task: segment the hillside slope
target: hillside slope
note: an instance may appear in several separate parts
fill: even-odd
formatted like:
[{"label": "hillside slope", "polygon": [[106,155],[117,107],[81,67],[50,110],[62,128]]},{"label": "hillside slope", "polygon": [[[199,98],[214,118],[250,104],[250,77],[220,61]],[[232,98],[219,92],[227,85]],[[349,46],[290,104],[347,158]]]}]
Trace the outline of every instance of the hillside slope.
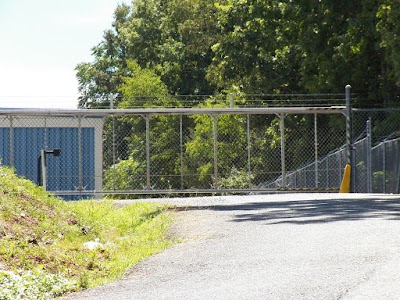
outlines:
[{"label": "hillside slope", "polygon": [[75,283],[74,289],[85,288],[105,283],[120,278],[127,269],[139,261],[170,246],[172,242],[165,237],[164,233],[171,223],[171,219],[166,212],[167,207],[157,204],[135,204],[127,206],[115,206],[112,201],[90,201],[66,202],[47,193],[40,187],[27,180],[18,177],[8,168],[0,167],[0,271],[40,270],[48,274],[61,274]]}]

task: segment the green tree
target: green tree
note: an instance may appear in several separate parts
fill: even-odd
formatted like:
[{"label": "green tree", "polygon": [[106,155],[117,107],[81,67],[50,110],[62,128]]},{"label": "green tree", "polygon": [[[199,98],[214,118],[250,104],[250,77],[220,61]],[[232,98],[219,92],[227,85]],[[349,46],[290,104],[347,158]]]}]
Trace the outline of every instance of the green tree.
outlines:
[{"label": "green tree", "polygon": [[375,26],[377,22],[376,15],[379,1],[367,1],[354,0],[350,1],[327,1],[299,6],[298,16],[301,32],[299,40],[303,54],[301,64],[302,83],[309,93],[318,93],[322,92],[333,93],[350,83],[355,91],[363,95],[361,105],[373,105],[368,98],[373,98],[376,102],[376,95],[385,93],[383,82],[384,75],[381,68],[383,58],[379,44],[379,38]]},{"label": "green tree", "polygon": [[125,37],[118,34],[126,31],[125,29],[128,23],[128,19],[130,12],[129,6],[122,4],[115,9],[113,28],[104,32],[103,40],[96,46],[92,48],[93,62],[86,62],[78,64],[75,69],[78,82],[78,89],[80,93],[79,102],[79,107],[86,108],[106,108],[110,105],[109,101],[111,96],[116,94],[118,86],[121,84],[121,77],[125,75],[126,63],[128,56],[129,46]]},{"label": "green tree", "polygon": [[93,50],[94,61],[79,64],[76,68],[80,94],[79,107],[104,107],[109,105],[109,95],[117,93],[123,77],[128,76],[127,61],[136,61],[140,67],[152,70],[157,74],[166,85],[170,94],[191,95],[210,94],[214,92],[214,88],[205,78],[206,71],[212,59],[213,54],[211,48],[218,36],[217,22],[213,1],[209,0],[183,1],[171,0],[167,1],[155,0],[138,0],[132,2],[132,6],[120,5],[115,11],[112,29],[105,31],[103,39]]},{"label": "green tree", "polygon": [[214,87],[206,78],[206,71],[212,60],[213,54],[211,47],[219,39],[220,35],[215,5],[213,0],[172,0],[168,2],[166,16],[162,23],[165,40],[164,44],[160,45],[160,66],[163,80],[174,94],[187,95],[209,95],[214,93]]},{"label": "green tree", "polygon": [[[185,150],[184,173],[191,174],[198,174],[198,178],[191,178],[187,183],[189,187],[197,187],[208,188],[212,187],[227,188],[241,188],[250,186],[256,186],[261,183],[276,177],[280,175],[280,138],[279,119],[274,115],[228,115],[222,114],[213,116],[207,115],[196,115],[192,117],[194,123],[189,140],[185,144]],[[207,108],[226,108],[228,100],[222,97],[212,97],[198,107]],[[218,173],[216,178],[214,162],[214,119],[217,127],[217,167]],[[251,176],[248,175],[249,167],[248,146],[251,152],[250,163]],[[239,101],[246,102],[246,98],[241,97]],[[246,136],[249,128],[250,136]]]},{"label": "green tree", "polygon": [[[189,140],[185,145],[186,152],[185,169],[185,173],[194,174],[199,174],[198,181],[190,182],[186,184],[197,186],[200,184],[202,188],[210,188],[215,186],[219,178],[215,178],[214,165],[214,120],[216,121],[217,131],[217,140],[216,142],[217,150],[218,172],[217,177],[228,177],[233,167],[237,170],[242,170],[246,165],[246,157],[247,153],[246,142],[246,126],[245,119],[240,115],[216,115],[212,116],[206,115],[193,115],[194,126]],[[223,100],[215,103],[215,99],[210,98],[205,104],[198,106],[202,108],[220,108],[227,107]]]},{"label": "green tree", "polygon": [[386,105],[390,102],[389,98],[397,95],[399,91],[395,85],[398,57],[396,34],[399,29],[396,23],[399,5],[396,1],[386,0],[381,6],[379,1],[344,0],[336,1],[294,1],[285,2],[270,0],[246,0],[232,1],[217,5],[221,37],[212,47],[215,54],[213,61],[208,70],[208,79],[222,89],[237,86],[245,93],[338,93],[347,84],[352,84],[354,92],[359,93],[359,105],[366,106]]},{"label": "green tree", "polygon": [[[118,128],[115,142],[117,150],[123,148],[125,155],[119,155],[116,162],[111,160],[112,153],[107,152],[106,161],[112,162],[106,167],[105,186],[117,189],[137,189],[148,188],[146,179],[147,171],[147,158],[146,137],[147,129],[150,139],[150,152],[151,174],[157,175],[151,185],[158,188],[176,187],[179,183],[174,173],[179,162],[179,127],[178,116],[160,116],[156,117],[146,116],[126,116],[119,118],[110,118],[105,126],[110,133],[111,127]],[[127,76],[122,77],[122,83],[119,88],[121,99],[117,107],[122,108],[157,106],[178,106],[173,97],[169,97],[167,88],[158,75],[148,69],[141,68],[136,62],[127,61]],[[113,134],[105,134],[108,140],[113,138]],[[122,174],[126,172],[126,178],[120,178],[118,174]],[[113,144],[112,140],[106,144]]]},{"label": "green tree", "polygon": [[290,5],[279,1],[264,0],[262,1],[248,0],[228,1],[226,5],[218,4],[218,17],[221,33],[220,39],[212,48],[215,53],[213,62],[208,71],[208,79],[224,90],[233,86],[237,86],[245,93],[285,93],[299,90],[300,81],[298,74],[299,50],[296,41],[296,31],[291,31],[296,26],[291,24],[292,20],[286,17],[292,14]]},{"label": "green tree", "polygon": [[[345,84],[351,84],[358,105],[365,107],[393,105],[400,97],[400,55],[399,42],[400,28],[397,21],[400,14],[400,4],[393,0],[370,1],[352,0],[325,1],[225,0],[215,3],[211,0],[134,0],[131,5],[121,5],[116,8],[112,28],[106,31],[102,40],[93,50],[94,62],[81,64],[76,67],[81,95],[79,107],[109,106],[110,95],[118,95],[114,105],[119,108],[184,106],[180,101],[169,95],[214,95],[200,108],[225,107],[226,100],[216,100],[224,93],[232,91],[241,94],[341,93]],[[156,175],[154,185],[161,187],[178,186],[180,158],[179,119],[173,116],[163,117],[139,116],[116,118],[106,123],[106,143],[110,142],[111,127],[118,127],[116,161],[109,152],[105,156],[105,168],[130,168],[132,173],[143,177],[146,161],[146,126],[150,126],[150,139],[151,173]],[[189,188],[200,184],[206,189],[215,183],[213,159],[213,118],[205,114],[184,119],[184,128],[191,133],[184,140],[184,174],[200,174],[200,178],[192,178],[185,183]],[[221,115],[217,117],[218,135],[218,176],[228,185],[236,175],[241,180],[247,169],[246,117]],[[280,136],[279,119],[275,116],[251,116],[251,168],[256,173],[254,183],[275,177],[280,171]],[[285,116],[287,144],[287,162],[292,169],[309,159],[301,156],[301,151],[311,152],[313,137],[313,116]],[[342,142],[333,138],[335,132],[344,130],[341,118],[325,116],[319,119],[319,129],[327,138],[327,148],[320,151],[326,153]],[[244,106],[249,100],[244,96],[239,99]],[[188,105],[198,105],[197,98]],[[131,186],[141,186],[138,182]]]},{"label": "green tree", "polygon": [[399,93],[397,88],[394,88],[392,82],[394,82],[398,88],[400,85],[400,25],[398,21],[400,17],[400,4],[398,1],[390,0],[383,0],[380,5],[377,14],[378,22],[376,26],[381,38],[381,50],[386,60],[381,65],[383,76],[383,85],[387,91],[387,95],[392,99],[386,99],[386,102],[393,101],[393,99],[399,100]]},{"label": "green tree", "polygon": [[169,96],[168,89],[159,76],[152,70],[140,67],[138,63],[134,61],[127,61],[127,76],[122,77],[121,81],[122,81],[118,89],[122,96],[118,108],[152,107],[158,106],[161,107],[175,106],[179,105],[175,101],[173,97]]}]

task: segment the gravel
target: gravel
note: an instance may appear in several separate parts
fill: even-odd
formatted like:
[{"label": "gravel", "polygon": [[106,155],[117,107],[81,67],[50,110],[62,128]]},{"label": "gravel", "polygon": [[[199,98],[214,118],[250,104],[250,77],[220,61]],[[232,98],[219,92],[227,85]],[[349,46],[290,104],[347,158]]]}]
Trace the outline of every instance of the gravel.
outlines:
[{"label": "gravel", "polygon": [[272,195],[229,196],[147,200],[167,203],[177,206],[176,221],[170,233],[181,238],[183,242],[140,263],[130,270],[123,279],[107,285],[71,295],[69,299],[251,299],[275,299],[400,299],[400,195],[328,194],[279,194]]}]

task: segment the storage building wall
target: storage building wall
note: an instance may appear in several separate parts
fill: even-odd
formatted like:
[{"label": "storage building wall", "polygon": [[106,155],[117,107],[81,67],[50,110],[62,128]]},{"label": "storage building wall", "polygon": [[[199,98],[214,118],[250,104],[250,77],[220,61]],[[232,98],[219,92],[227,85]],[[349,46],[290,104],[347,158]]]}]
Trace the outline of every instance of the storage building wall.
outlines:
[{"label": "storage building wall", "polygon": [[[13,166],[18,174],[38,184],[38,159],[42,149],[61,149],[61,156],[47,155],[47,191],[76,191],[80,189],[90,191],[102,189],[102,134],[103,120],[99,118],[83,118],[79,120],[75,117],[63,117],[53,118],[35,117],[25,118],[7,117],[0,121],[0,156],[2,165]],[[67,199],[87,197],[84,192],[76,196],[62,196]],[[7,122],[9,126],[5,127]]]}]

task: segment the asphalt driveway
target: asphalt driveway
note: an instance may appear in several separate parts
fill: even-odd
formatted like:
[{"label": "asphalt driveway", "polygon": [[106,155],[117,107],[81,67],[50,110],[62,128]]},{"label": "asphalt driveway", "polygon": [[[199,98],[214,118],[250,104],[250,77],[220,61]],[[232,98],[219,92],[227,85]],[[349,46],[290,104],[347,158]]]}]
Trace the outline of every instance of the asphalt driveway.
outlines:
[{"label": "asphalt driveway", "polygon": [[156,199],[179,206],[176,213],[177,222],[172,229],[173,234],[183,237],[185,241],[138,264],[120,281],[70,296],[71,299],[243,299],[400,299],[400,195],[322,194],[280,194],[275,195],[229,196],[179,199]]}]

